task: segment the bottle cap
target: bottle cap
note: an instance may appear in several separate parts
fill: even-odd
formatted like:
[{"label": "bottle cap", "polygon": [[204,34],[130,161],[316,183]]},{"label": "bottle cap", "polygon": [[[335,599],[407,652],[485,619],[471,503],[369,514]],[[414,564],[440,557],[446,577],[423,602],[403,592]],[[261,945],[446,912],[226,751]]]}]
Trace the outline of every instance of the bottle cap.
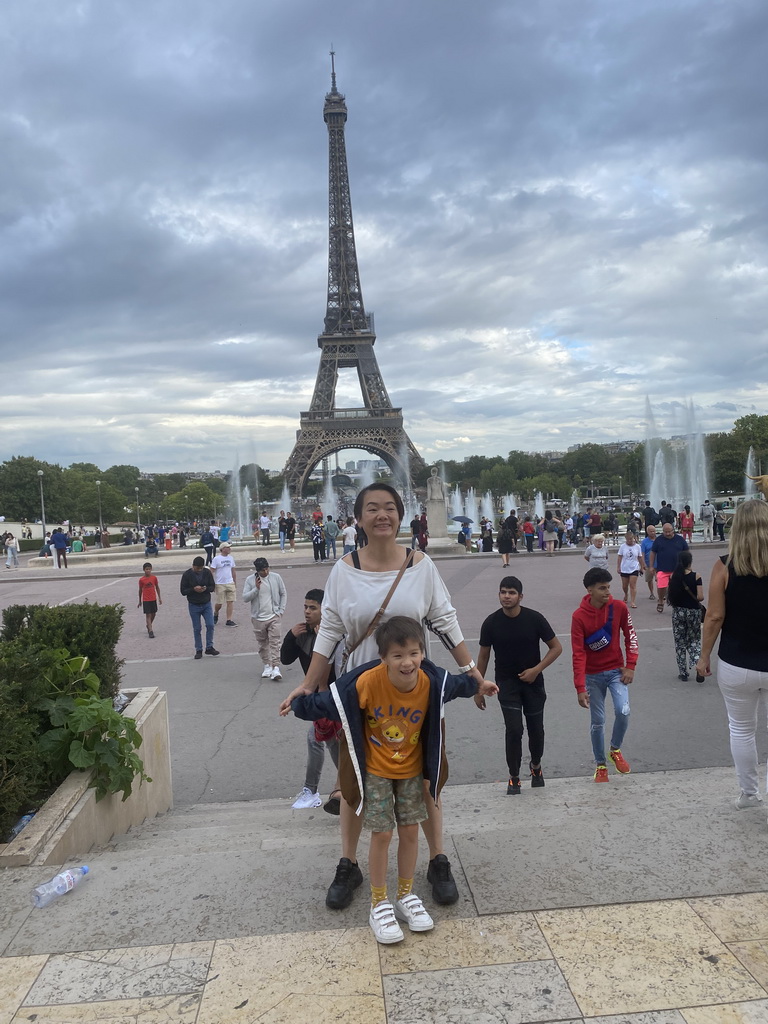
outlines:
[{"label": "bottle cap", "polygon": [[82,866],[83,875],[89,873],[89,867],[87,866]]}]

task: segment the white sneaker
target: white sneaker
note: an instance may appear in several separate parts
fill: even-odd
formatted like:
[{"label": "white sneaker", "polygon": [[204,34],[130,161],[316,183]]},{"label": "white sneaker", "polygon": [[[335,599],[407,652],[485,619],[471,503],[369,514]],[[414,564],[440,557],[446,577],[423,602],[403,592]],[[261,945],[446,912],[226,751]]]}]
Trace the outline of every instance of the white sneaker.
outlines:
[{"label": "white sneaker", "polygon": [[385,900],[370,908],[369,923],[377,941],[382,944],[392,944],[403,940],[404,935],[396,920],[394,909],[391,902]]},{"label": "white sneaker", "polygon": [[272,669],[271,674],[271,679],[278,680],[282,679],[282,677],[279,666],[275,665]]},{"label": "white sneaker", "polygon": [[743,809],[760,806],[763,803],[758,794],[748,795],[742,791],[738,799],[736,800],[735,805],[738,809]]},{"label": "white sneaker", "polygon": [[292,809],[306,809],[318,807],[322,805],[322,799],[318,793],[313,793],[308,787],[304,787],[298,795],[295,801],[292,805]]},{"label": "white sneaker", "polygon": [[265,665],[264,669],[262,673],[262,678],[271,678],[273,669],[270,665]]},{"label": "white sneaker", "polygon": [[396,917],[406,922],[411,932],[424,932],[434,929],[434,922],[424,907],[422,902],[416,894],[412,892],[400,899],[395,901],[394,910]]}]

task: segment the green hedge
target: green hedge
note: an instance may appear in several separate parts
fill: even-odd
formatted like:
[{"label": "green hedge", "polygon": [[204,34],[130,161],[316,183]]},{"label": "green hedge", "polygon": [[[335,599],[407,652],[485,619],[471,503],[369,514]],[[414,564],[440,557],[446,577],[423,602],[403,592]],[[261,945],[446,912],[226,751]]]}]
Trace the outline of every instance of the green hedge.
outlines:
[{"label": "green hedge", "polygon": [[66,649],[73,655],[85,656],[89,659],[92,671],[100,678],[100,696],[114,698],[119,690],[123,661],[117,657],[116,648],[122,630],[124,609],[121,605],[103,605],[84,603],[53,607],[45,605],[13,605],[5,609],[2,614],[3,628],[2,640],[7,643],[24,635],[31,646],[37,644],[50,649]]}]

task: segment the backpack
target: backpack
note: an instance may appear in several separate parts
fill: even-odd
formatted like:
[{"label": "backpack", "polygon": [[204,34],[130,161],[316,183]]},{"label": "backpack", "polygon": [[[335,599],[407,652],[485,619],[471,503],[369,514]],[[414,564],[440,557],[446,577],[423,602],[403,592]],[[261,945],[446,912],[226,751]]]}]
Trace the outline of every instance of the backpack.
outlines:
[{"label": "backpack", "polygon": [[557,532],[557,527],[554,520],[549,520],[545,520],[544,525],[544,531],[548,533]]}]

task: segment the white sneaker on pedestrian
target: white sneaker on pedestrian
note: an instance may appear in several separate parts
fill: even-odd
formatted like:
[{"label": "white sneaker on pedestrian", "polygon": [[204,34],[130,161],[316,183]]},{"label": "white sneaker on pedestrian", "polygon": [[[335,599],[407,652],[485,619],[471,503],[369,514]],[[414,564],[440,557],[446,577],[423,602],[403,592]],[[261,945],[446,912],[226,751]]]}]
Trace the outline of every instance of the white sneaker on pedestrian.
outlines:
[{"label": "white sneaker on pedestrian", "polygon": [[278,680],[282,679],[282,677],[279,666],[275,665],[272,669],[271,674],[271,680]]},{"label": "white sneaker on pedestrian", "polygon": [[271,665],[265,665],[264,669],[262,673],[262,678],[271,678],[273,669]]},{"label": "white sneaker on pedestrian", "polygon": [[292,809],[306,809],[318,807],[322,805],[322,799],[317,792],[313,793],[308,787],[304,787],[298,795],[295,801],[292,805]]},{"label": "white sneaker on pedestrian", "polygon": [[394,910],[396,917],[406,922],[411,932],[424,932],[434,929],[434,922],[424,907],[422,902],[416,894],[412,892],[400,899],[395,901]]},{"label": "white sneaker on pedestrian", "polygon": [[396,919],[392,903],[386,900],[370,908],[369,923],[377,941],[382,944],[392,944],[403,940],[404,935]]},{"label": "white sneaker on pedestrian", "polygon": [[748,795],[742,791],[738,799],[736,800],[735,805],[738,809],[745,809],[760,806],[762,801],[758,794]]}]

